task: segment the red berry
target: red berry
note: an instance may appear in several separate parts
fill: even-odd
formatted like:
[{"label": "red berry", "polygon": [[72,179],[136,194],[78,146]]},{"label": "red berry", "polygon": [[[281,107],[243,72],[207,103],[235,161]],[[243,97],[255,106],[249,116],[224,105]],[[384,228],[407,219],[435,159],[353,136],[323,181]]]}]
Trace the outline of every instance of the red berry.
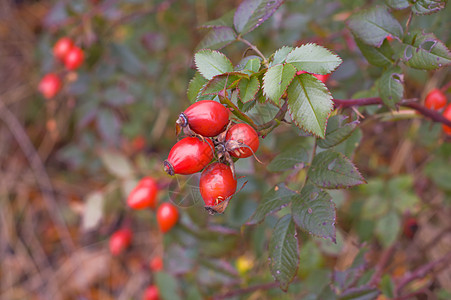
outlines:
[{"label": "red berry", "polygon": [[146,140],[145,139],[142,135],[139,135],[134,138],[133,138],[132,142],[132,146],[133,150],[137,151],[141,151],[145,148],[146,144]]},{"label": "red berry", "polygon": [[213,158],[214,152],[214,146],[211,140],[207,139],[203,140],[195,137],[185,137],[173,146],[169,154],[168,159],[164,161],[164,168],[167,173],[171,175],[178,174],[189,175],[201,171],[204,167],[210,163]]},{"label": "red berry", "polygon": [[149,177],[145,177],[139,181],[136,187],[132,190],[127,199],[127,205],[133,209],[143,209],[148,207],[155,208],[157,203],[156,197],[158,192],[158,187],[156,182],[153,178]]},{"label": "red berry", "polygon": [[403,231],[404,235],[410,239],[412,239],[417,231],[419,226],[418,225],[417,220],[413,217],[409,217],[411,218],[406,219],[403,225]]},{"label": "red berry", "polygon": [[152,258],[150,262],[150,269],[155,272],[160,271],[163,269],[163,261],[161,257],[160,256],[156,256]]},{"label": "red berry", "polygon": [[225,140],[226,140],[226,148],[232,156],[240,158],[245,158],[253,155],[257,150],[259,146],[259,140],[257,132],[249,125],[245,123],[239,123],[231,126],[227,132]]},{"label": "red berry", "polygon": [[62,83],[60,79],[57,75],[53,73],[49,73],[42,78],[38,86],[38,90],[42,93],[45,98],[49,99],[54,97],[61,89]]},{"label": "red berry", "polygon": [[154,285],[151,285],[146,288],[146,289],[143,296],[143,300],[159,300],[159,292],[158,287]]},{"label": "red berry", "polygon": [[74,45],[73,41],[69,38],[67,37],[63,37],[56,42],[53,48],[53,52],[54,56],[63,61],[65,60],[65,58],[69,52],[74,46]]},{"label": "red berry", "polygon": [[[451,104],[449,104],[445,109],[443,113],[443,116],[447,119],[451,121]],[[446,125],[442,124],[442,127],[445,133],[449,135],[451,135],[451,127]]]},{"label": "red berry", "polygon": [[[309,73],[307,74],[310,74],[316,77],[316,78],[324,83],[326,83],[326,82],[330,76],[330,74],[325,74],[325,75]],[[304,71],[299,71],[295,74],[297,75],[301,75],[301,74],[308,73]]]},{"label": "red berry", "polygon": [[83,62],[84,58],[84,54],[82,49],[74,45],[66,55],[64,59],[64,62],[66,69],[70,70],[74,70],[80,67]]},{"label": "red berry", "polygon": [[128,248],[131,242],[132,237],[132,233],[129,229],[125,228],[117,231],[113,233],[110,239],[109,244],[110,251],[112,255],[116,256],[120,254],[127,248]]},{"label": "red berry", "polygon": [[170,203],[167,202],[160,205],[157,211],[157,219],[159,226],[161,232],[165,233],[167,232],[177,223],[179,215],[178,211],[176,207]]},{"label": "red berry", "polygon": [[430,109],[437,110],[438,110],[444,107],[447,103],[447,99],[444,93],[438,89],[434,89],[430,91],[426,97],[425,102],[425,106]]},{"label": "red berry", "polygon": [[[200,180],[199,186],[201,195],[204,201],[206,208],[214,207],[226,200],[230,199],[234,194],[236,190],[237,186],[237,181],[234,177],[232,173],[231,169],[228,165],[221,163],[217,162],[208,166],[202,173]],[[214,208],[214,212],[222,212],[225,207],[220,211]]]},{"label": "red berry", "polygon": [[386,38],[387,41],[390,42],[394,39],[391,35],[388,35]]},{"label": "red berry", "polygon": [[206,137],[213,137],[224,131],[224,130],[229,122],[229,110],[221,104],[215,101],[209,100],[202,100],[191,105],[182,113],[181,113],[177,122],[180,126],[185,127],[189,125],[190,129],[196,133]]}]

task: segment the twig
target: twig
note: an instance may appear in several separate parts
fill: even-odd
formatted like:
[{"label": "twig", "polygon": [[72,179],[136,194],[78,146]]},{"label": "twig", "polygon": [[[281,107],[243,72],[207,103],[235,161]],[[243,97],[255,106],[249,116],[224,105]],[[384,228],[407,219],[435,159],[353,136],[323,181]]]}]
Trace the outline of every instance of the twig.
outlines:
[{"label": "twig", "polygon": [[240,295],[245,294],[259,290],[267,290],[275,288],[279,286],[279,282],[270,282],[272,283],[268,283],[256,285],[248,287],[230,291],[221,295],[215,296],[211,299],[215,300],[228,299],[231,297]]},{"label": "twig", "polygon": [[[411,108],[419,112],[419,113],[435,122],[441,123],[451,127],[451,120],[446,119],[445,117],[438,112],[427,108],[417,103],[410,100],[405,99],[400,102],[399,105]],[[365,98],[344,100],[340,99],[333,99],[334,104],[336,108],[343,108],[355,106],[380,105],[384,104],[381,98],[377,97],[373,97],[371,98]]]},{"label": "twig", "polygon": [[406,285],[415,280],[418,279],[425,277],[428,273],[432,272],[436,267],[440,265],[440,269],[447,267],[447,265],[451,263],[451,251],[450,251],[441,258],[435,261],[431,262],[416,269],[416,270],[400,279],[400,280],[396,288],[396,295],[399,295],[400,293]]},{"label": "twig", "polygon": [[261,125],[258,125],[257,130],[260,131],[267,129],[274,126],[278,126],[282,120],[283,120],[288,109],[288,103],[286,100],[272,120],[269,121]]},{"label": "twig", "polygon": [[379,283],[383,274],[383,272],[386,266],[387,266],[395,251],[395,245],[397,244],[394,244],[391,246],[383,252],[379,261],[375,267],[375,272],[372,277],[369,283],[369,286],[377,286]]},{"label": "twig", "polygon": [[269,65],[269,64],[266,58],[258,48],[254,45],[245,39],[239,36],[237,39],[237,40],[242,42],[247,45],[253,50],[262,58],[263,62],[263,63],[267,68]]},{"label": "twig", "polygon": [[56,227],[56,229],[61,239],[63,247],[67,253],[71,253],[76,248],[71,237],[69,231],[64,222],[55,213],[55,211],[59,212],[59,208],[56,200],[51,182],[44,165],[24,129],[21,124],[8,108],[0,100],[0,118],[6,125],[15,138],[25,156],[28,161],[35,176],[49,214]]},{"label": "twig", "polygon": [[258,125],[249,117],[240,110],[227,96],[225,92],[225,89],[218,94],[221,103],[226,105],[230,108],[232,109],[232,113],[234,114],[240,119],[244,121],[250,125],[255,129],[258,130]]}]

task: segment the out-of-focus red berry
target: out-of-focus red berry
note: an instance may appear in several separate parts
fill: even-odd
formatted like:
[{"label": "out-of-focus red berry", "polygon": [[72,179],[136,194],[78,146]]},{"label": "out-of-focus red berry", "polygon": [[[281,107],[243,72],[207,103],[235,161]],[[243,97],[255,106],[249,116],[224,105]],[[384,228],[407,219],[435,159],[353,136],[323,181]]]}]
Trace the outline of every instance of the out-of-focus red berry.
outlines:
[{"label": "out-of-focus red berry", "polygon": [[39,91],[44,97],[48,99],[52,98],[61,90],[62,84],[61,80],[57,75],[53,73],[49,73],[42,78],[38,86]]},{"label": "out-of-focus red berry", "polygon": [[[449,104],[445,109],[443,113],[443,115],[446,119],[451,120],[451,104]],[[443,124],[442,123],[442,127],[445,133],[449,135],[451,135],[451,127]]]},{"label": "out-of-focus red berry", "polygon": [[71,39],[67,37],[60,38],[54,45],[53,49],[53,53],[55,57],[62,61],[64,61],[66,57],[70,50],[74,47],[74,43]]},{"label": "out-of-focus red berry", "polygon": [[82,49],[74,45],[66,55],[64,59],[64,64],[67,70],[74,70],[80,67],[82,64],[84,60],[84,53]]},{"label": "out-of-focus red berry", "polygon": [[446,96],[443,92],[438,89],[434,89],[430,91],[426,97],[425,102],[425,106],[430,109],[437,110],[438,110],[446,106],[447,102],[447,100]]},{"label": "out-of-focus red berry", "polygon": [[159,225],[160,230],[162,233],[166,233],[176,224],[178,220],[179,214],[177,208],[172,204],[167,202],[162,204],[161,204],[157,211],[157,221]]},{"label": "out-of-focus red berry", "polygon": [[163,260],[160,256],[156,256],[152,258],[150,262],[150,269],[155,272],[160,271],[163,269]]},{"label": "out-of-focus red berry", "polygon": [[117,231],[113,233],[111,237],[110,236],[109,245],[110,251],[112,255],[116,256],[122,253],[125,249],[129,247],[131,242],[132,237],[132,233],[130,229],[126,228],[118,230]]},{"label": "out-of-focus red berry", "polygon": [[159,300],[159,292],[158,287],[154,285],[151,285],[146,288],[146,289],[143,296],[143,300]]}]

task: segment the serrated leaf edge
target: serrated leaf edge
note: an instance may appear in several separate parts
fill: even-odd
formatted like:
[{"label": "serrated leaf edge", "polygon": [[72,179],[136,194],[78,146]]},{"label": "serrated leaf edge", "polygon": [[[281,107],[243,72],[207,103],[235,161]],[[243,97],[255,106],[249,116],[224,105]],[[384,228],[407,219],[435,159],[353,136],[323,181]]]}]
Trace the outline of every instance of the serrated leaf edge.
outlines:
[{"label": "serrated leaf edge", "polygon": [[[341,65],[343,61],[341,57],[337,54],[331,50],[323,46],[319,45],[315,43],[308,43],[304,44],[301,44],[303,45],[294,48],[287,56],[287,57],[294,51],[299,48],[301,48],[305,46],[309,46],[312,45],[320,47],[324,49],[328,52],[333,56],[338,58],[339,62],[338,62],[337,66],[328,73],[324,74],[319,74],[322,75],[330,74],[333,72]],[[306,71],[304,70],[298,69],[294,66],[297,71]],[[287,63],[289,63],[288,61]]]},{"label": "serrated leaf edge", "polygon": [[[196,66],[197,71],[206,79],[208,80],[212,80],[210,79],[209,79],[203,74],[202,73],[199,69],[198,64],[197,66],[196,54],[197,54],[201,52],[215,52],[226,58],[226,59],[230,64],[232,67],[232,71],[233,69],[233,65],[229,58],[223,53],[217,50],[207,49],[209,48],[202,48],[204,49],[199,49],[194,55],[194,62]],[[226,74],[224,73],[223,73],[221,74]],[[222,75],[220,74],[219,74],[217,75]]]}]

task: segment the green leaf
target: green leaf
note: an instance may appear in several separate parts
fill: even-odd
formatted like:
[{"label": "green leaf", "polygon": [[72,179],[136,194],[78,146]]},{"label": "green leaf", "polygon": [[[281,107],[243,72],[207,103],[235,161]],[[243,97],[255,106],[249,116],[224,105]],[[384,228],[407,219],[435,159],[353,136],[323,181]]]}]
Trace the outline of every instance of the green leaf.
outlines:
[{"label": "green leaf", "polygon": [[163,300],[179,300],[181,299],[178,284],[176,279],[169,274],[165,272],[161,271],[155,273],[155,281],[159,291],[159,297]]},{"label": "green leaf", "polygon": [[393,281],[390,275],[389,274],[385,274],[382,278],[380,283],[381,289],[383,293],[386,297],[390,299],[394,298],[395,294],[394,292],[395,290],[395,286]]},{"label": "green leaf", "polygon": [[289,285],[296,275],[299,263],[299,250],[294,223],[292,220],[290,215],[285,215],[276,223],[269,245],[269,249],[270,271],[282,290],[287,291]]},{"label": "green leaf", "polygon": [[413,68],[428,70],[434,70],[444,66],[449,66],[451,63],[451,53],[444,43],[435,37],[435,35],[431,33],[424,33],[420,31],[416,31],[408,34],[404,42],[405,46],[403,60],[407,65]]},{"label": "green leaf", "polygon": [[283,0],[244,0],[238,7],[235,13],[233,22],[237,32],[243,35],[253,30],[259,26],[270,17],[271,17],[278,8],[283,2]]},{"label": "green leaf", "polygon": [[274,55],[273,59],[269,65],[269,67],[271,67],[278,64],[284,64],[287,57],[287,56],[293,49],[293,47],[285,46],[276,51],[274,54]]},{"label": "green leaf", "polygon": [[392,58],[394,54],[394,52],[387,40],[384,40],[380,48],[374,47],[366,44],[358,38],[355,38],[356,43],[363,55],[367,60],[371,64],[376,66],[383,67],[391,66],[394,62]]},{"label": "green leaf", "polygon": [[272,101],[277,105],[279,105],[280,99],[295,76],[296,74],[296,69],[292,65],[288,64],[278,64],[268,69],[264,76],[263,81],[263,90],[265,95]]},{"label": "green leaf", "polygon": [[192,103],[196,102],[201,90],[208,81],[198,72],[196,72],[194,76],[190,81],[188,86],[187,95],[187,96],[191,103]]},{"label": "green leaf", "polygon": [[233,9],[217,19],[209,21],[198,27],[201,28],[210,28],[229,27],[233,27],[233,20],[235,13],[236,9]]},{"label": "green leaf", "polygon": [[204,49],[198,51],[195,55],[195,63],[198,70],[205,78],[209,80],[213,78],[214,76],[222,74],[233,71],[233,66],[229,59],[223,54],[221,52],[208,49]]},{"label": "green leaf", "polygon": [[405,9],[405,8],[409,7],[410,4],[409,4],[408,0],[385,0],[385,3],[390,7],[394,9]]},{"label": "green leaf", "polygon": [[386,8],[378,6],[376,6],[369,9],[363,10],[354,14],[346,21],[347,25],[354,34],[365,43],[372,46],[379,47],[381,46],[385,38],[390,35],[396,37],[400,40],[402,39],[403,31],[402,27],[396,19],[388,12]]},{"label": "green leaf", "polygon": [[362,129],[358,128],[350,135],[350,137],[345,140],[341,143],[334,147],[333,146],[333,150],[339,152],[343,153],[346,157],[352,158],[353,155],[355,150],[359,145],[363,135],[361,130]]},{"label": "green leaf", "polygon": [[435,13],[445,8],[447,1],[448,0],[415,0],[417,1],[413,1],[412,0],[413,4],[411,8],[413,13],[417,14],[418,15],[422,15]]},{"label": "green leaf", "polygon": [[225,89],[230,89],[235,87],[238,85],[238,81],[242,78],[248,78],[247,74],[236,72],[227,73],[214,76],[202,89],[201,92],[202,95],[214,95]]},{"label": "green leaf", "polygon": [[437,157],[426,164],[424,171],[425,175],[431,179],[433,183],[437,185],[440,188],[447,191],[451,191],[451,173],[449,170],[449,168],[451,161],[441,158]]},{"label": "green leaf", "polygon": [[395,105],[403,99],[404,90],[404,86],[403,82],[404,74],[403,76],[402,71],[399,67],[395,67],[385,71],[382,75],[378,83],[379,94],[383,102],[388,106],[393,109],[395,108]]},{"label": "green leaf", "polygon": [[286,58],[286,62],[291,64],[295,66],[298,71],[302,70],[310,73],[319,74],[326,74],[330,73],[336,69],[342,62],[341,58],[336,55],[329,50],[321,46],[311,43],[309,43],[296,48],[291,51]]},{"label": "green leaf", "polygon": [[401,221],[399,215],[394,211],[390,211],[384,216],[378,219],[376,226],[376,234],[379,240],[386,248],[392,245],[397,239],[400,232],[401,225]]},{"label": "green leaf", "polygon": [[346,122],[347,117],[343,115],[338,115],[331,117],[328,121],[325,135],[325,139],[317,141],[317,145],[322,148],[329,148],[339,144],[349,137],[353,132],[356,128],[360,121]]},{"label": "green leaf", "polygon": [[246,57],[241,60],[237,66],[235,66],[234,70],[237,71],[249,71],[253,74],[258,72],[260,68],[262,59],[260,57],[251,55]]},{"label": "green leaf", "polygon": [[316,187],[310,184],[306,184],[303,188],[300,194],[293,197],[291,210],[294,222],[303,230],[312,235],[318,236],[323,238],[327,238],[336,243],[336,232],[335,227],[336,215],[335,204],[331,201],[331,197],[327,192]]},{"label": "green leaf", "polygon": [[297,75],[288,88],[288,106],[290,115],[292,119],[297,126],[324,139],[326,127],[328,117],[333,108],[332,97],[326,86],[312,75],[304,73],[305,74]]},{"label": "green leaf", "polygon": [[260,84],[258,78],[254,76],[253,76],[249,78],[251,79],[243,79],[239,82],[238,86],[239,92],[239,96],[242,102],[246,103],[254,99],[260,87]]},{"label": "green leaf", "polygon": [[255,212],[251,217],[246,224],[251,225],[259,223],[268,215],[278,211],[289,204],[291,202],[291,198],[297,193],[290,189],[289,189],[283,184],[276,186],[267,192],[266,192],[258,206]]},{"label": "green leaf", "polygon": [[132,177],[134,172],[132,165],[128,158],[119,152],[107,150],[103,150],[99,152],[99,154],[102,162],[105,167],[109,173],[116,177],[126,179]]},{"label": "green leaf", "polygon": [[310,157],[311,147],[310,143],[306,143],[303,138],[300,142],[296,142],[291,146],[286,149],[279,154],[267,165],[267,169],[272,172],[277,172],[282,171],[293,168],[298,164],[304,164],[308,163]]},{"label": "green leaf", "polygon": [[331,150],[327,150],[317,154],[313,160],[311,167],[308,173],[308,178],[316,185],[320,187],[332,189],[347,188],[364,183],[366,182],[352,162],[342,154]]},{"label": "green leaf", "polygon": [[219,28],[214,28],[210,30],[207,34],[201,41],[197,47],[197,49],[207,48],[212,49],[220,49],[226,46],[235,41],[237,36],[235,32],[232,28],[228,27],[217,27]]}]

